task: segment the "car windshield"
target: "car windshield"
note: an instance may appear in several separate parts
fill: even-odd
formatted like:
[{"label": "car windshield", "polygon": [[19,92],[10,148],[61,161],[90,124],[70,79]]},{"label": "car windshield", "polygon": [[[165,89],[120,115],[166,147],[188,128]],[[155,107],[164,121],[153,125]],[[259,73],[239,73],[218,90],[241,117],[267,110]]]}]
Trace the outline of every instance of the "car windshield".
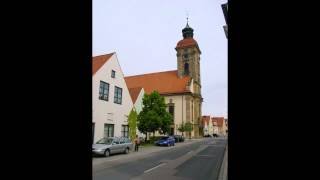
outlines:
[{"label": "car windshield", "polygon": [[113,140],[112,138],[103,138],[100,140],[95,144],[111,144]]}]

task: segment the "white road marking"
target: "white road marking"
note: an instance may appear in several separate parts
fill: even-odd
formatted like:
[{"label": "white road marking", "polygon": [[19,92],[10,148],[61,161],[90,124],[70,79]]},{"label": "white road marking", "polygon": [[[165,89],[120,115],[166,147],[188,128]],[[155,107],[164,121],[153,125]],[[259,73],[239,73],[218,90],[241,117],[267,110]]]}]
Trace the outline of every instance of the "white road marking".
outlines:
[{"label": "white road marking", "polygon": [[189,154],[193,152],[194,151],[190,151],[186,154]]},{"label": "white road marking", "polygon": [[166,164],[167,163],[163,163],[159,164],[159,165],[145,171],[143,172],[146,173],[147,173],[153,170]]}]

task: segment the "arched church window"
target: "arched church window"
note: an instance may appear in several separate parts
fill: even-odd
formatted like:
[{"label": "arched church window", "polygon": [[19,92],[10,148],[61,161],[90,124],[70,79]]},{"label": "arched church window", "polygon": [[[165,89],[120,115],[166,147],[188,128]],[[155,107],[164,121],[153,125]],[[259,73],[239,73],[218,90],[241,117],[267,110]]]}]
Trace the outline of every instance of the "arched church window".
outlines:
[{"label": "arched church window", "polygon": [[185,75],[189,75],[189,65],[190,64],[186,63],[184,65],[184,73]]}]

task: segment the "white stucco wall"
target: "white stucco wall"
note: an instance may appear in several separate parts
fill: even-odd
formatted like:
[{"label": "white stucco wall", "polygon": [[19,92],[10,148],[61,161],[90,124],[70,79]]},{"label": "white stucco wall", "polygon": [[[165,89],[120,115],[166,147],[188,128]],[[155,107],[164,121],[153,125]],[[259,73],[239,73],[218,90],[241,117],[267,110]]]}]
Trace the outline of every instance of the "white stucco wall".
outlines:
[{"label": "white stucco wall", "polygon": [[[166,104],[170,103],[170,99],[172,99],[172,103],[174,103],[174,119],[175,129],[174,133],[180,135],[182,135],[182,133],[178,131],[178,126],[179,128],[182,123],[182,122],[186,123],[186,99],[187,95],[181,95],[177,96],[165,96],[165,100]],[[190,118],[191,116],[191,101],[190,103]],[[185,132],[184,135],[186,135]]]},{"label": "white stucco wall", "polygon": [[134,105],[135,108],[138,115],[142,110],[143,106],[143,98],[144,94],[144,90],[143,87],[139,94]]},{"label": "white stucco wall", "polygon": [[204,134],[205,135],[212,135],[214,132],[214,126],[213,126],[211,118],[210,117],[209,123],[208,125],[205,121],[204,130],[203,128]]},{"label": "white stucco wall", "polygon": [[[139,94],[137,98],[135,104],[134,102],[134,106],[136,110],[137,114],[138,114],[142,111],[143,105],[143,98],[144,94],[144,90],[143,87]],[[137,137],[141,137],[145,138],[145,135],[141,133],[138,129],[137,127],[136,134],[139,136]]]},{"label": "white stucco wall", "polygon": [[[94,132],[94,142],[100,139],[104,136],[104,123],[114,124],[114,136],[121,136],[121,131],[122,125],[128,125],[127,118],[133,105],[129,92],[124,79],[122,71],[117,58],[116,54],[114,54],[96,73],[92,78],[92,89],[93,117],[92,122],[95,123]],[[101,80],[109,84],[109,101],[100,100],[99,95],[100,79]],[[118,104],[114,103],[114,96],[115,86],[122,88],[122,104]],[[117,73],[115,78],[111,78],[111,71],[113,70]]]}]

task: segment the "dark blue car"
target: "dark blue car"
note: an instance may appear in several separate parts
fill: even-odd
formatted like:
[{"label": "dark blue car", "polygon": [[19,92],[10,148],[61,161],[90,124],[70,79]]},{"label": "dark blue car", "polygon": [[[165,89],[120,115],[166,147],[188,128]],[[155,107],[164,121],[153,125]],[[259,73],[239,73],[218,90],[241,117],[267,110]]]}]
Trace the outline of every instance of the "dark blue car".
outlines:
[{"label": "dark blue car", "polygon": [[170,137],[164,137],[155,142],[156,145],[163,146],[169,146],[173,145],[173,146],[175,145],[175,141],[174,137],[168,136]]}]

